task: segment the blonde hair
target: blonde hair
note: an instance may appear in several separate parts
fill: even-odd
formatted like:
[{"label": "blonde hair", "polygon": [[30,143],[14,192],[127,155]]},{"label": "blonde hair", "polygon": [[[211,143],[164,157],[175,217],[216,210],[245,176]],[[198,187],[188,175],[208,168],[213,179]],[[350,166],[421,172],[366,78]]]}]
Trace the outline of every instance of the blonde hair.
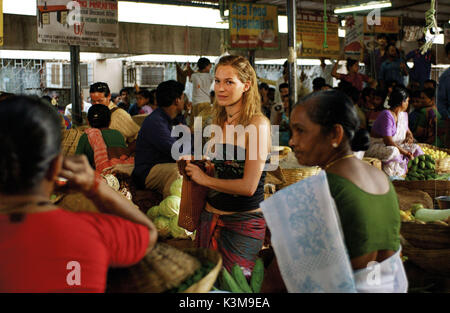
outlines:
[{"label": "blonde hair", "polygon": [[[260,94],[259,93],[256,74],[253,68],[247,59],[241,56],[229,55],[221,58],[215,69],[215,73],[220,66],[230,66],[236,70],[238,79],[243,83],[251,82],[250,87],[242,96],[242,100],[243,108],[238,123],[244,127],[249,125],[252,118],[256,115],[262,115]],[[219,106],[215,98],[213,108],[214,124],[218,125],[221,127],[225,124],[227,117],[225,107]]]}]

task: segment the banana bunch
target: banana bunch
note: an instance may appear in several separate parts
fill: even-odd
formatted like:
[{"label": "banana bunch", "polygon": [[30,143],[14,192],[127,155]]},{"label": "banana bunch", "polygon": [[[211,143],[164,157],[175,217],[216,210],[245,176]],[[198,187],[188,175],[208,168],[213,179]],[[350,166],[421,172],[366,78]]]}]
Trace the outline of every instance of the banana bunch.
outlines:
[{"label": "banana bunch", "polygon": [[411,209],[405,211],[401,210],[400,209],[400,213],[401,221],[404,222],[411,222],[415,220],[415,219],[412,213]]}]

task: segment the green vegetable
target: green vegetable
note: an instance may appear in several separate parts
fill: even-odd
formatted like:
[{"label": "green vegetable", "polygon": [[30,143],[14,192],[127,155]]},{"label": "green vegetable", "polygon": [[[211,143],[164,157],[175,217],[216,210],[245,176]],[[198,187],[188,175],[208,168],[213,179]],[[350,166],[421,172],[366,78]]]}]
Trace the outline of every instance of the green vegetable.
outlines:
[{"label": "green vegetable", "polygon": [[413,165],[413,160],[410,160],[408,163],[408,164],[407,168],[410,169],[414,164]]},{"label": "green vegetable", "polygon": [[188,237],[188,235],[184,228],[179,227],[178,224],[178,214],[170,219],[169,225],[170,233],[174,238],[183,239],[189,238]]},{"label": "green vegetable", "polygon": [[254,266],[250,282],[251,287],[254,293],[259,293],[261,289],[264,276],[264,264],[261,258],[258,258],[255,262],[255,266]]},{"label": "green vegetable", "polygon": [[154,206],[147,211],[147,216],[152,220],[156,219],[159,215],[159,206]]},{"label": "green vegetable", "polygon": [[170,189],[170,194],[176,196],[180,197],[181,198],[182,191],[182,187],[183,179],[184,178],[180,177],[171,184]]},{"label": "green vegetable", "polygon": [[234,293],[243,293],[242,289],[240,289],[240,288],[234,279],[226,269],[227,268],[223,268],[222,271],[222,277],[224,281],[225,285],[226,285],[229,287],[228,291],[230,291]]},{"label": "green vegetable", "polygon": [[418,219],[425,222],[442,221],[443,221],[450,217],[450,209],[444,210],[438,210],[423,208],[418,209],[414,212],[413,210],[412,212],[416,219]]},{"label": "green vegetable", "polygon": [[170,232],[170,228],[169,226],[170,220],[166,217],[162,216],[158,216],[154,221],[155,227],[156,227],[158,231],[158,235],[162,236],[160,237],[165,237],[169,236]]},{"label": "green vegetable", "polygon": [[419,161],[419,158],[414,158],[414,165],[418,165]]},{"label": "green vegetable", "polygon": [[181,198],[177,196],[169,196],[163,200],[160,204],[159,214],[166,217],[171,218],[179,214],[179,213]]},{"label": "green vegetable", "polygon": [[425,169],[426,166],[424,161],[420,161],[419,166],[419,168],[424,169]]},{"label": "green vegetable", "polygon": [[234,264],[232,268],[232,275],[234,279],[240,288],[246,293],[252,293],[252,290],[248,284],[247,280],[241,268],[238,264]]},{"label": "green vegetable", "polygon": [[416,203],[412,205],[410,209],[413,214],[418,210],[422,208],[424,208],[423,204],[419,203]]},{"label": "green vegetable", "polygon": [[419,156],[418,157],[419,161],[422,161],[426,160],[426,156],[424,154]]}]

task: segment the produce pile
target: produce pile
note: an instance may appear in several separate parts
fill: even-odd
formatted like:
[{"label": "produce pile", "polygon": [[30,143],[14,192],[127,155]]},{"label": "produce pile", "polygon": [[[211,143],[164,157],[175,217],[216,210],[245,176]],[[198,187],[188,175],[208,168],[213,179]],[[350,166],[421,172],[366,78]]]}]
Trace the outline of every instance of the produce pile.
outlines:
[{"label": "produce pile", "polygon": [[422,151],[427,155],[431,156],[434,160],[439,160],[444,159],[450,156],[447,152],[440,150],[434,150],[430,148],[425,147],[421,147]]},{"label": "produce pile", "polygon": [[195,271],[195,273],[188,278],[178,286],[168,291],[168,293],[180,293],[185,291],[190,287],[198,282],[208,274],[210,273],[215,266],[215,264],[211,262],[207,261],[209,262],[204,263],[200,268]]},{"label": "produce pile", "polygon": [[262,259],[258,258],[255,262],[255,265],[252,272],[250,280],[250,286],[241,268],[238,264],[233,265],[231,275],[224,267],[222,270],[222,275],[220,283],[220,289],[225,291],[229,291],[235,293],[260,293],[264,276],[264,265]]},{"label": "produce pile", "polygon": [[154,223],[158,231],[158,235],[164,238],[172,237],[179,239],[187,239],[189,238],[194,239],[194,233],[188,231],[178,226],[178,222],[181,198],[182,181],[182,177],[181,177],[174,182],[173,182],[170,188],[170,196],[166,197],[158,206],[153,206],[147,211],[147,215]]},{"label": "produce pile", "polygon": [[450,209],[444,210],[437,210],[425,208],[422,204],[417,203],[412,205],[410,209],[405,211],[401,210],[400,211],[401,220],[404,222],[414,222],[422,224],[429,222],[432,222],[446,226],[447,226],[450,221]]},{"label": "produce pile", "polygon": [[435,171],[435,160],[429,154],[424,154],[413,159],[409,161],[408,166],[408,170],[407,175],[405,179],[406,181],[425,180],[434,180],[439,178],[439,175]]}]

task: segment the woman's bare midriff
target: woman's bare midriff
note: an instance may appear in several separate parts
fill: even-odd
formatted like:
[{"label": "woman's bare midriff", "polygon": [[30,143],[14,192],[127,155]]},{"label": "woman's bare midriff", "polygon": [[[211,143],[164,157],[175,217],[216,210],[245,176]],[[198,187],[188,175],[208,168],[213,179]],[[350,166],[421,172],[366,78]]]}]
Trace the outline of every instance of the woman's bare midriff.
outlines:
[{"label": "woman's bare midriff", "polygon": [[380,263],[387,259],[396,253],[395,251],[391,250],[379,250],[351,259],[351,263],[353,270],[357,270],[366,268],[369,262],[375,261],[379,263]]},{"label": "woman's bare midriff", "polygon": [[242,212],[236,212],[222,211],[215,208],[207,202],[205,208],[205,210],[211,213],[221,215],[229,215],[243,213],[247,213],[262,212],[261,208],[260,208],[253,210]]}]

